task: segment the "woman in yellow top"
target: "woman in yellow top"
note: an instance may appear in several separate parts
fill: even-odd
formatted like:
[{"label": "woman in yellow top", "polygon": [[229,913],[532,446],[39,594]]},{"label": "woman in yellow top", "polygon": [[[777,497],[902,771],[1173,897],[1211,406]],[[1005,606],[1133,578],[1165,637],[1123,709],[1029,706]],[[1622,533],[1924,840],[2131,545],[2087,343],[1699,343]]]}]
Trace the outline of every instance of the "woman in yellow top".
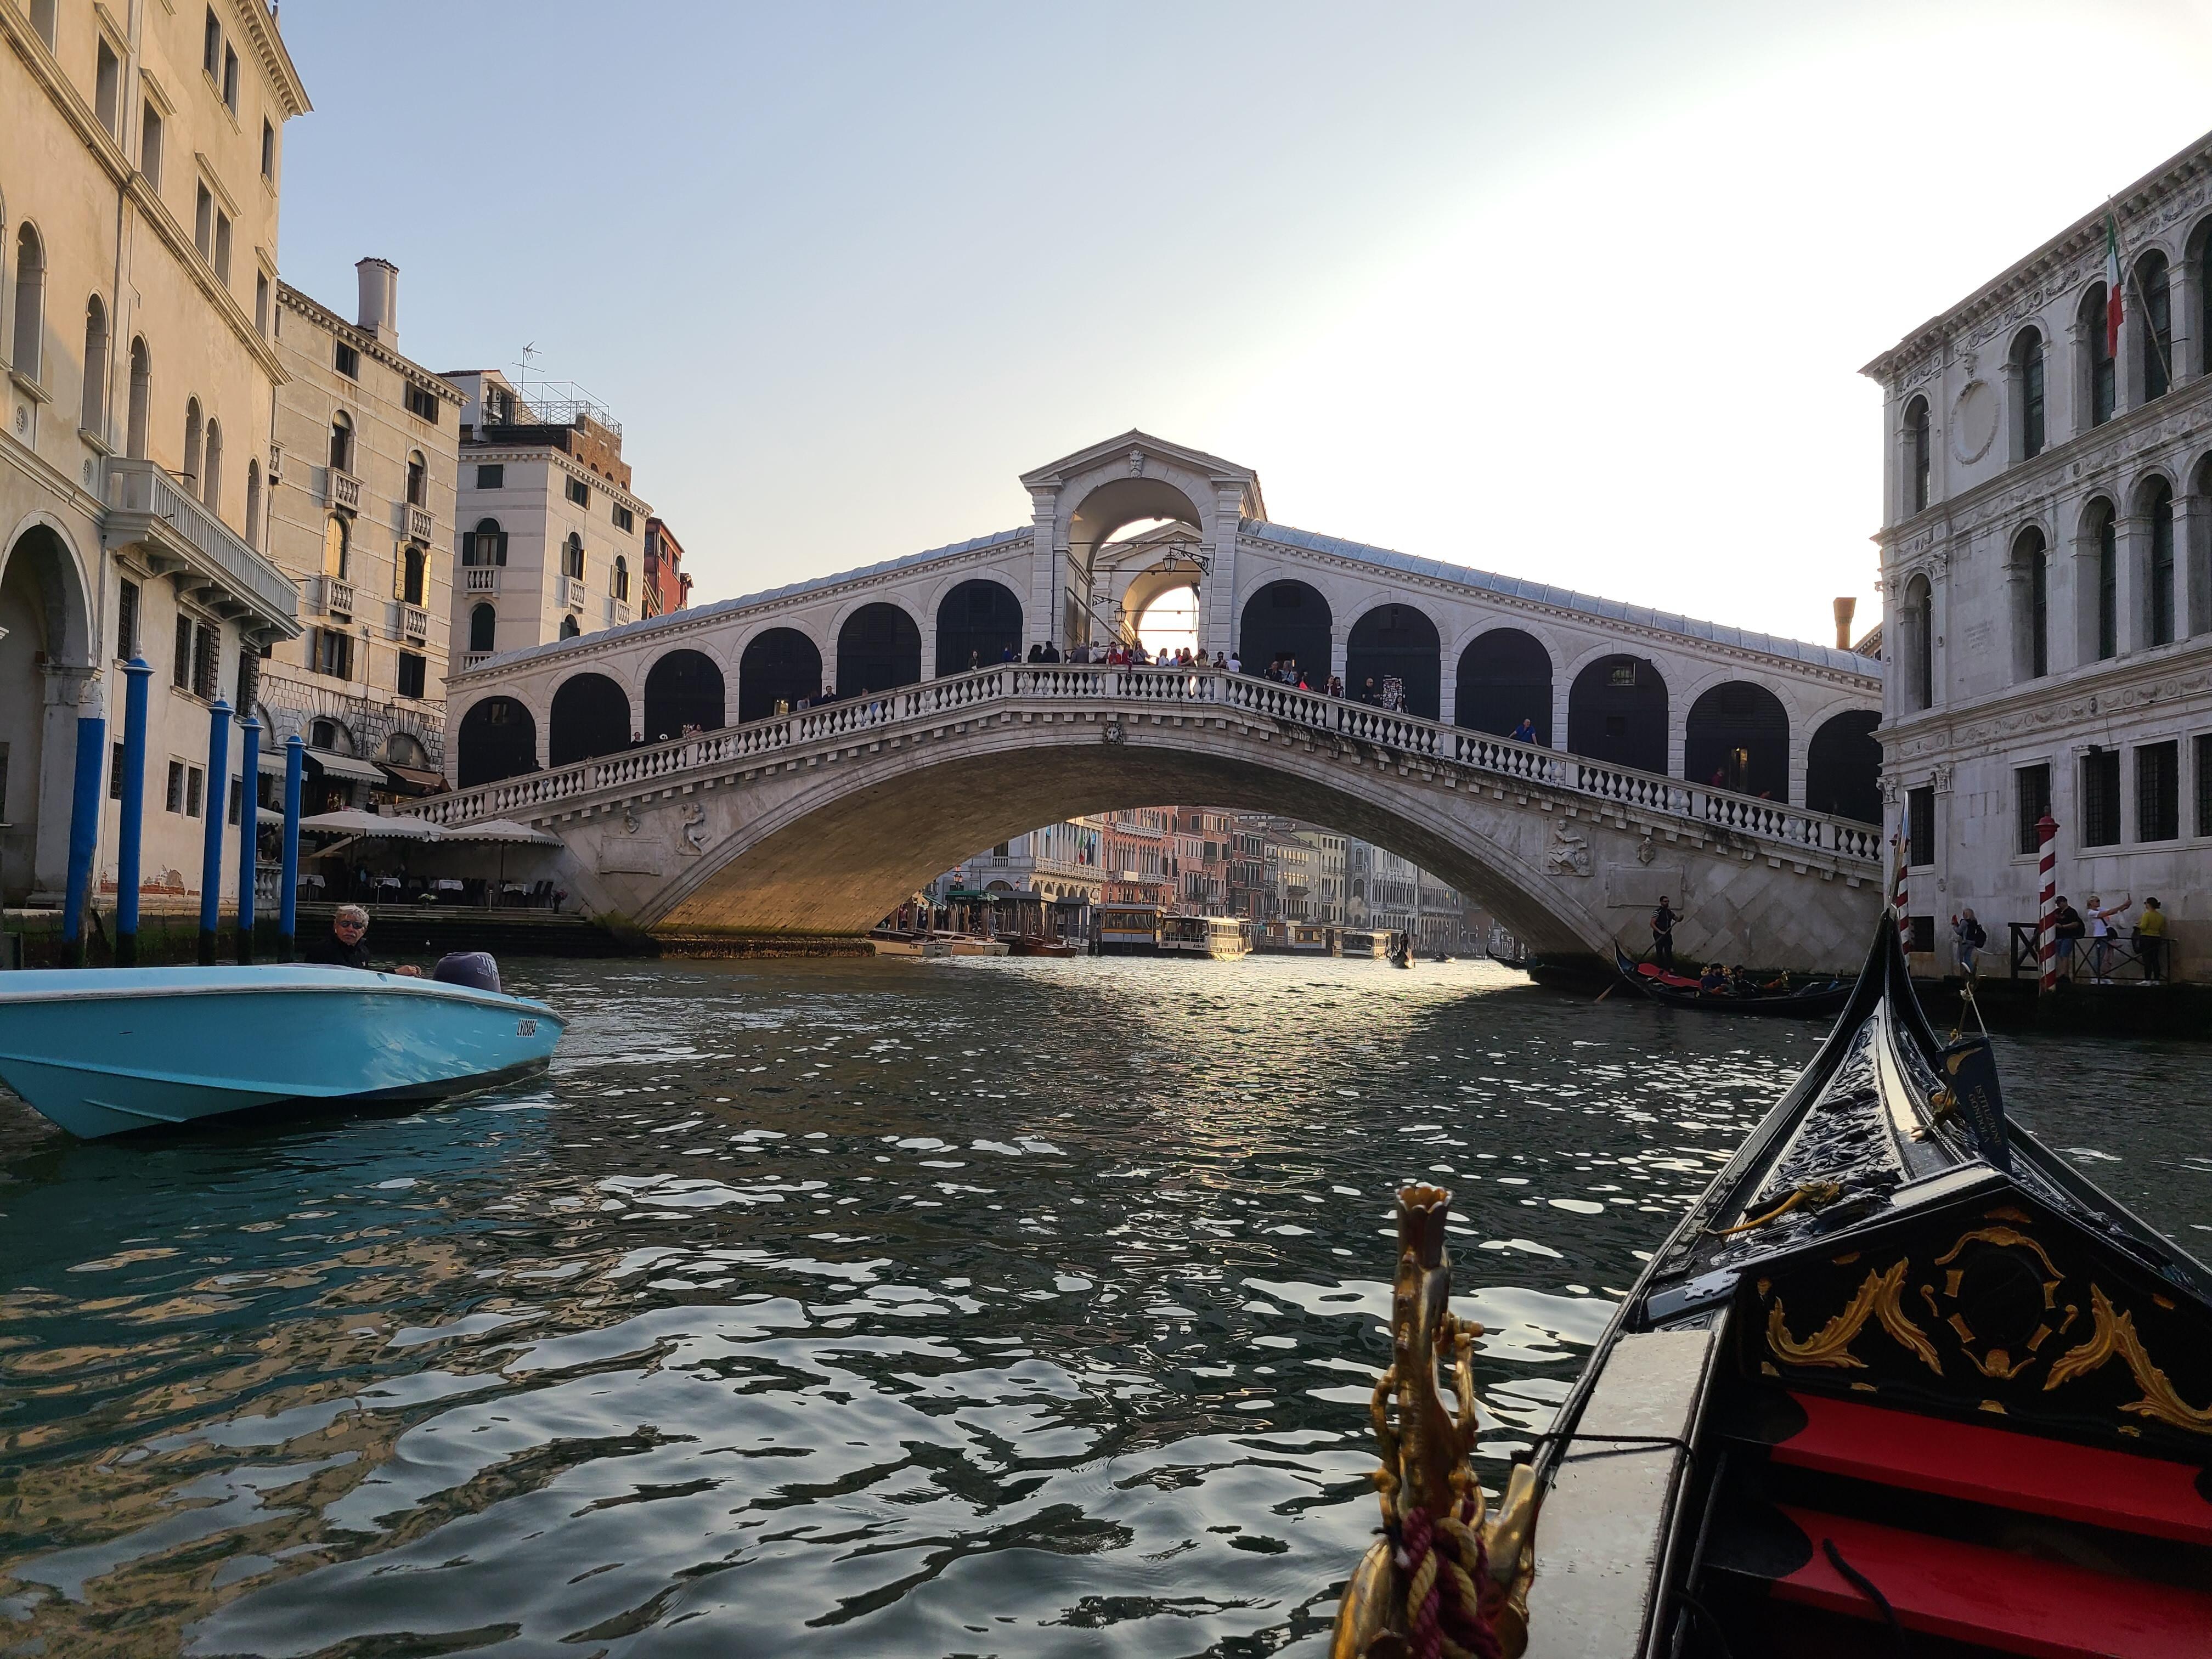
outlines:
[{"label": "woman in yellow top", "polygon": [[2158,900],[2149,896],[2135,926],[2137,951],[2146,981],[2163,979],[2164,975],[2164,950],[2166,920]]}]

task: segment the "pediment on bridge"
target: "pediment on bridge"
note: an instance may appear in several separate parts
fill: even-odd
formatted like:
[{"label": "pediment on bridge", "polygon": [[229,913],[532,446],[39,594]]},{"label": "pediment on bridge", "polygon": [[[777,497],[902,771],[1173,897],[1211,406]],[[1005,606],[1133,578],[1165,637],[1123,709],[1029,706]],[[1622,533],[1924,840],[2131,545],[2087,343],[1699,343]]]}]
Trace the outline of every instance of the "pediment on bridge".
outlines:
[{"label": "pediment on bridge", "polygon": [[1240,514],[1246,518],[1265,518],[1264,501],[1255,470],[1135,428],[1097,443],[1020,476],[1023,486],[1031,491],[1056,489],[1070,483],[1111,471],[1138,478],[1170,470],[1200,477],[1215,484],[1234,483],[1241,489]]}]

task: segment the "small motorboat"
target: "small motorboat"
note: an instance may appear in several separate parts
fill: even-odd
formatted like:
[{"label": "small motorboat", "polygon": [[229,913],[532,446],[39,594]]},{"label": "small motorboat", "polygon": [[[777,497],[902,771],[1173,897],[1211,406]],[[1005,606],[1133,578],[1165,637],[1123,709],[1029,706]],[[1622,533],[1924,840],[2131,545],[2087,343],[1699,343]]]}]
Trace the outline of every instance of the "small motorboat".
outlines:
[{"label": "small motorboat", "polygon": [[46,1118],[87,1139],[156,1126],[182,1124],[285,1101],[344,1103],[427,1102],[507,1083],[544,1067],[564,1030],[564,1018],[544,1004],[464,984],[343,968],[276,964],[22,971],[0,975],[0,1079]]},{"label": "small motorboat", "polygon": [[1070,957],[1080,953],[1077,946],[1065,940],[1032,936],[1019,936],[1011,941],[1011,954],[1019,957]]},{"label": "small motorboat", "polygon": [[951,942],[928,935],[879,929],[872,931],[869,937],[876,955],[926,957],[945,957],[953,954]]},{"label": "small motorboat", "polygon": [[[1341,1659],[1458,1649],[1531,1656],[2017,1655],[2170,1659],[2212,1652],[2212,1274],[2008,1118],[1987,1036],[1939,1037],[1916,1001],[1893,917],[1884,913],[1868,963],[1822,1048],[1647,1262],[1549,1426],[1517,1460],[1492,1510],[1467,1462],[1478,1431],[1465,1328],[1450,1315],[1445,1192],[1414,1187],[1400,1194],[1395,1361],[1375,1394],[1385,1531],[1346,1587],[1331,1653]],[[1408,1610],[1408,1588],[1425,1579],[1443,1591]]]},{"label": "small motorboat", "polygon": [[1623,979],[1651,1000],[1670,1006],[1692,1008],[1702,1011],[1833,1018],[1850,1000],[1854,988],[1849,981],[1827,980],[1811,982],[1789,990],[1744,994],[1704,992],[1696,979],[1670,973],[1654,963],[1638,961],[1615,945],[1616,967]]}]

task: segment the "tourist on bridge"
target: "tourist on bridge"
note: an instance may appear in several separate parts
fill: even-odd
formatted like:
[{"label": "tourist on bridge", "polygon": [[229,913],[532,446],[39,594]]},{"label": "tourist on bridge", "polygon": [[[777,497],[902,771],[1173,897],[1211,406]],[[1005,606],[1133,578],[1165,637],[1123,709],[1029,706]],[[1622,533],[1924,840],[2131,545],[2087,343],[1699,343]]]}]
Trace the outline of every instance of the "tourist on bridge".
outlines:
[{"label": "tourist on bridge", "polygon": [[1048,639],[1044,644],[1041,660],[1048,664],[1060,664],[1063,659],[1054,641]]},{"label": "tourist on bridge", "polygon": [[1341,677],[1332,675],[1328,683],[1327,696],[1341,701],[1344,696],[1344,685]]},{"label": "tourist on bridge", "polygon": [[1239,653],[1233,647],[1226,655],[1225,665],[1228,672],[1241,676],[1244,672]]},{"label": "tourist on bridge", "polygon": [[2158,898],[2149,896],[2136,924],[2136,943],[2146,981],[2164,979],[2164,957],[2166,920]]},{"label": "tourist on bridge", "polygon": [[1536,732],[1532,717],[1524,716],[1511,734],[1512,740],[1534,744],[1537,740]]},{"label": "tourist on bridge", "polygon": [[1650,923],[1653,941],[1651,958],[1656,964],[1671,973],[1674,968],[1674,929],[1679,917],[1671,908],[1669,896],[1662,895]]}]

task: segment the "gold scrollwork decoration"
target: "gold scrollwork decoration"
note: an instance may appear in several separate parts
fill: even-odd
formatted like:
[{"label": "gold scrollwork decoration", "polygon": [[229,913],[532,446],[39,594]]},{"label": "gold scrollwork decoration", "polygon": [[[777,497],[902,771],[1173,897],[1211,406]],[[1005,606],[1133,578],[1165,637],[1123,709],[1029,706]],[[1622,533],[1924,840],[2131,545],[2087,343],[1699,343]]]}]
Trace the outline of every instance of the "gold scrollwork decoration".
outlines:
[{"label": "gold scrollwork decoration", "polygon": [[1864,1368],[1865,1363],[1849,1350],[1869,1318],[1875,1318],[1891,1338],[1920,1358],[1939,1376],[1942,1375],[1942,1362],[1928,1336],[1908,1317],[1902,1305],[1908,1262],[1902,1258],[1884,1273],[1869,1273],[1849,1304],[1817,1331],[1800,1341],[1790,1335],[1779,1297],[1771,1305],[1766,1329],[1771,1349],[1778,1358],[1800,1365]]},{"label": "gold scrollwork decoration", "polygon": [[2134,1327],[2132,1313],[2117,1311],[2100,1286],[2091,1284],[2094,1328],[2088,1340],[2055,1360],[2044,1389],[2047,1391],[2099,1369],[2117,1354],[2126,1364],[2145,1398],[2121,1407],[2125,1412],[2151,1418],[2189,1431],[2212,1435],[2212,1409],[2197,1410],[2181,1398],[2162,1370],[2151,1360]]}]

